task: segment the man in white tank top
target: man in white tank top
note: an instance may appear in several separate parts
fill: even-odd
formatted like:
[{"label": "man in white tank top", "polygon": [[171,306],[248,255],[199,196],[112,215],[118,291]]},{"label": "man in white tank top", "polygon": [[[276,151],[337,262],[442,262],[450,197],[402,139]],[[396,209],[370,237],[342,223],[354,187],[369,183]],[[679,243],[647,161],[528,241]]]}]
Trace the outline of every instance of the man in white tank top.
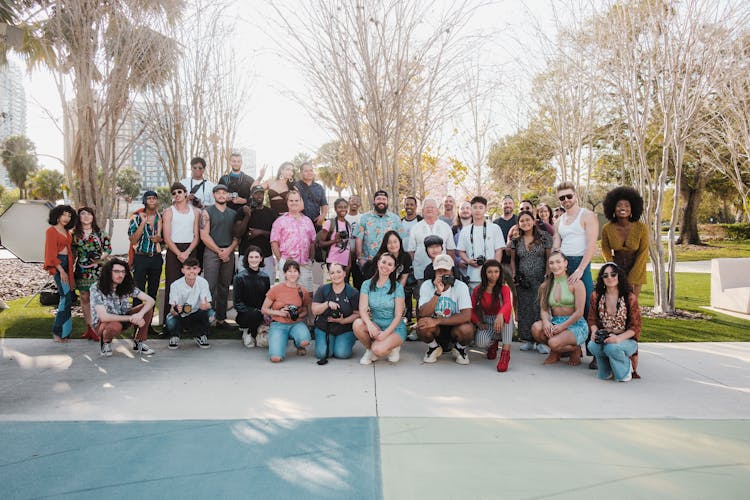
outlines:
[{"label": "man in white tank top", "polygon": [[177,182],[170,186],[174,204],[163,211],[163,237],[167,248],[165,263],[165,287],[164,302],[160,309],[160,317],[163,325],[165,312],[169,310],[169,289],[171,284],[182,276],[181,270],[182,264],[187,258],[196,256],[195,251],[200,240],[199,227],[200,211],[188,202],[188,192],[184,184]]},{"label": "man in white tank top", "polygon": [[[575,187],[572,182],[564,182],[555,187],[561,206],[567,211],[558,218],[555,224],[555,233],[553,239],[553,250],[560,250],[568,259],[568,281],[571,286],[580,280],[584,283],[586,290],[586,304],[584,312],[584,318],[588,318],[589,300],[594,288],[590,265],[592,258],[597,250],[597,240],[599,232],[599,224],[595,213],[580,206]],[[595,360],[588,367],[596,369]]]}]

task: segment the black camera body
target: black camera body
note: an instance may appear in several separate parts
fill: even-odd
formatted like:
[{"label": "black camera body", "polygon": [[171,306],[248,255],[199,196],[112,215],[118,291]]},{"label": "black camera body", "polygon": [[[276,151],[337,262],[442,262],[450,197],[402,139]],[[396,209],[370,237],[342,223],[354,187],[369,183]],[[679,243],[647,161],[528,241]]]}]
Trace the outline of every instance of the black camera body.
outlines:
[{"label": "black camera body", "polygon": [[341,240],[345,240],[349,238],[349,235],[348,231],[344,230],[345,231],[338,231],[338,235]]},{"label": "black camera body", "polygon": [[477,265],[481,267],[482,266],[485,264],[486,260],[485,256],[481,255],[475,258]]},{"label": "black camera body", "polygon": [[256,209],[262,206],[262,201],[259,201],[253,197],[251,197],[249,202],[248,204],[251,209]]},{"label": "black camera body", "polygon": [[446,274],[441,277],[441,280],[444,286],[453,286],[455,282],[455,276]]},{"label": "black camera body", "polygon": [[613,334],[608,331],[603,329],[599,329],[595,334],[595,343],[602,345],[604,344],[606,339],[611,335]]},{"label": "black camera body", "polygon": [[192,312],[192,307],[190,304],[186,303],[182,306],[181,312],[181,316],[185,317],[191,314]]},{"label": "black camera body", "polygon": [[292,321],[296,321],[299,317],[300,312],[299,311],[299,307],[295,305],[287,305],[287,310]]},{"label": "black camera body", "polygon": [[524,289],[528,289],[532,288],[532,282],[525,276],[519,273],[514,278],[514,283],[515,283],[517,287]]},{"label": "black camera body", "polygon": [[341,318],[343,315],[340,309],[334,309],[330,311],[330,317],[336,319]]}]

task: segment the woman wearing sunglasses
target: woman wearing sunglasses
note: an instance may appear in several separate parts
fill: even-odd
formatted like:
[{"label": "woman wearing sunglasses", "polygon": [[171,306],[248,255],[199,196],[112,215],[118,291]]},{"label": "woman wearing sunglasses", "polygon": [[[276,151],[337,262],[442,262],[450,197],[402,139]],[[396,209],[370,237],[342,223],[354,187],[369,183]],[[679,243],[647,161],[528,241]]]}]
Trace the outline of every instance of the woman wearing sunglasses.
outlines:
[{"label": "woman wearing sunglasses", "polygon": [[600,270],[594,291],[591,296],[588,324],[591,330],[592,338],[588,344],[588,350],[597,358],[598,370],[598,378],[603,380],[612,379],[622,382],[630,381],[633,377],[639,378],[631,362],[631,357],[637,353],[638,347],[637,343],[641,333],[641,317],[636,295],[631,290],[626,274],[623,269],[613,262],[607,262]]}]

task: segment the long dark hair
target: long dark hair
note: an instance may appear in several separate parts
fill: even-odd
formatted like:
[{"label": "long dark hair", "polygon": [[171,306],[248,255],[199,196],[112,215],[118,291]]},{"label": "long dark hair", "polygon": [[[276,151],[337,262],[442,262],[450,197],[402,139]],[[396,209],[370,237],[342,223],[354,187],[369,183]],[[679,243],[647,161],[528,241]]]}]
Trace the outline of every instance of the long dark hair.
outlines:
[{"label": "long dark hair", "polygon": [[[535,219],[533,215],[530,211],[521,211],[517,217],[517,221],[520,221],[521,216],[528,215],[532,220],[532,233],[533,239],[531,245],[535,246],[541,243],[541,233],[536,223]],[[518,229],[518,235],[516,240],[520,240],[523,238],[524,234],[523,230],[521,229],[519,224]]]},{"label": "long dark hair", "polygon": [[598,297],[602,297],[606,291],[606,287],[603,275],[607,269],[611,269],[618,275],[618,298],[624,298],[627,300],[631,291],[631,286],[628,280],[627,275],[623,269],[613,262],[606,262],[600,269],[595,285],[595,291]]},{"label": "long dark hair", "polygon": [[386,251],[386,252],[377,254],[373,262],[375,263],[375,271],[371,279],[370,286],[369,285],[370,291],[375,291],[377,282],[380,278],[379,269],[377,265],[382,256],[387,256],[394,260],[394,269],[388,277],[390,282],[390,287],[387,293],[390,294],[394,293],[396,288],[397,278],[396,274],[398,261],[396,257]]},{"label": "long dark hair", "polygon": [[92,232],[98,235],[101,231],[97,223],[95,212],[92,208],[85,206],[78,209],[76,218],[75,227],[73,234],[76,239],[82,239],[84,236],[83,232],[83,228],[80,217],[81,213],[85,211],[92,215],[93,219],[91,224]]},{"label": "long dark hair", "polygon": [[391,235],[395,235],[398,239],[399,243],[399,254],[395,258],[397,264],[402,260],[402,256],[406,253],[404,249],[403,242],[400,236],[397,231],[393,230],[389,230],[384,234],[381,245],[377,252],[377,256],[383,253],[389,253],[387,246]]},{"label": "long dark hair", "polygon": [[[545,277],[545,279],[538,289],[538,297],[540,304],[542,310],[549,310],[549,296],[554,280],[554,274],[550,271]],[[569,261],[566,255],[559,251],[552,251],[547,261],[548,262],[552,257],[560,255],[565,262]],[[567,269],[565,273],[567,276]]]},{"label": "long dark hair", "polygon": [[501,292],[504,281],[504,273],[500,262],[495,259],[487,259],[485,262],[480,271],[481,280],[479,298],[489,285],[489,280],[487,274],[487,269],[491,267],[496,267],[500,271],[498,280],[493,287],[491,294],[493,302],[502,308],[503,303]]},{"label": "long dark hair", "polygon": [[124,297],[130,295],[135,287],[134,280],[128,262],[117,258],[113,258],[105,263],[102,267],[98,282],[98,288],[103,294],[108,295],[112,293],[112,287],[113,283],[112,276],[112,270],[114,265],[119,265],[125,268],[126,273],[122,283],[119,284],[114,291],[118,297]]}]

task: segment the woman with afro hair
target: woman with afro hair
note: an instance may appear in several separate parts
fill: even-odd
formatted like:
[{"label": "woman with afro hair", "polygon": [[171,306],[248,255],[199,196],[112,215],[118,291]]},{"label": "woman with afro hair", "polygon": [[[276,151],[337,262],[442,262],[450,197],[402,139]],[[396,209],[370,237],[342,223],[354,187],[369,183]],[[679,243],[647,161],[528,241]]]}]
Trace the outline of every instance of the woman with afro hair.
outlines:
[{"label": "woman with afro hair", "polygon": [[634,188],[622,186],[608,192],[603,203],[604,214],[610,222],[603,226],[601,240],[602,257],[606,261],[613,261],[625,272],[634,293],[637,298],[643,285],[646,281],[646,264],[648,259],[649,239],[646,225],[640,220],[643,210],[643,198]]}]

